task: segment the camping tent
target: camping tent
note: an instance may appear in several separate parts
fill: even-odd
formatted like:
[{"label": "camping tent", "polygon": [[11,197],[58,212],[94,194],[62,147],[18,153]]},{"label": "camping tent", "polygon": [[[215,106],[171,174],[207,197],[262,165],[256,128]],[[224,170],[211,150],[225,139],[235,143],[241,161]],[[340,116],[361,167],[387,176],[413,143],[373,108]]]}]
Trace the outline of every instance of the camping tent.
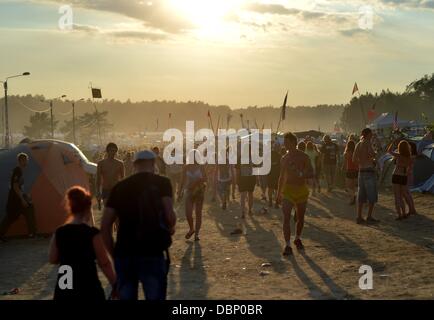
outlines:
[{"label": "camping tent", "polygon": [[[393,114],[389,113],[383,113],[383,114],[374,120],[369,126],[370,128],[374,130],[378,130],[390,128],[390,129],[393,128],[395,117]],[[398,126],[401,128],[407,127],[411,125],[410,121],[402,120],[398,118]]]},{"label": "camping tent", "polygon": [[434,143],[430,143],[432,144],[426,145],[424,146],[421,152],[424,155],[433,161],[434,161]]},{"label": "camping tent", "polygon": [[[24,171],[24,191],[31,195],[35,209],[35,215],[37,224],[38,232],[44,234],[51,233],[66,220],[66,213],[63,202],[63,198],[67,189],[77,184],[89,190],[89,178],[84,165],[87,161],[87,166],[93,165],[73,151],[75,147],[70,144],[58,141],[35,141],[37,142],[25,143],[20,144],[13,149],[0,151],[0,221],[4,218],[11,173],[16,164],[16,157],[18,153],[23,152],[29,156],[29,163],[27,167]],[[12,225],[7,235],[12,236],[26,234],[27,230],[26,228],[25,219],[21,216],[19,220]]]}]

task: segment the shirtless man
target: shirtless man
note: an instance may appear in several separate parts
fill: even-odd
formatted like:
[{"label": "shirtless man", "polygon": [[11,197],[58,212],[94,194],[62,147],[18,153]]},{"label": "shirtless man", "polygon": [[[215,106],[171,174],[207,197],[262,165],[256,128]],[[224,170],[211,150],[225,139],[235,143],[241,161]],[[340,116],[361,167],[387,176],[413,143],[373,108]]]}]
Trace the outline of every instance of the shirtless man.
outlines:
[{"label": "shirtless man", "polygon": [[104,159],[98,162],[97,169],[97,176],[96,187],[98,198],[102,200],[104,204],[108,198],[113,187],[121,180],[125,177],[125,168],[123,162],[115,158],[118,151],[118,146],[114,143],[109,143],[106,148],[107,157]]},{"label": "shirtless man", "polygon": [[357,224],[363,224],[365,221],[362,215],[364,203],[368,203],[369,205],[368,215],[366,221],[371,223],[379,221],[372,217],[374,207],[378,200],[377,181],[375,163],[376,153],[372,144],[372,131],[368,128],[362,129],[361,139],[356,146],[353,155],[353,162],[358,165],[359,169],[358,182],[358,193],[357,197],[358,201],[357,208]]},{"label": "shirtless man", "polygon": [[296,236],[293,244],[300,250],[304,248],[300,238],[303,230],[305,213],[309,195],[309,190],[307,182],[313,175],[313,169],[309,157],[303,152],[297,149],[297,137],[291,133],[286,133],[284,137],[284,142],[287,152],[282,158],[281,165],[277,196],[279,202],[282,202],[282,210],[284,218],[283,225],[283,231],[285,242],[285,248],[283,252],[284,257],[292,254],[291,241],[290,220],[292,208],[295,208],[296,213]]}]

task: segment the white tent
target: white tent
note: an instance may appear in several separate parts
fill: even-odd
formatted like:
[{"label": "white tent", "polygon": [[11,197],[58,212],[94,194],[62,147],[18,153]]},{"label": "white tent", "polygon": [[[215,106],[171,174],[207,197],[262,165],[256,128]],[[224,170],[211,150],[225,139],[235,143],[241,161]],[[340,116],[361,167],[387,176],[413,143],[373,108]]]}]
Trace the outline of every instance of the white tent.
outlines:
[{"label": "white tent", "polygon": [[[377,118],[371,123],[369,127],[374,130],[376,130],[388,128],[392,128],[394,123],[395,117],[395,115],[390,113],[383,113],[382,115]],[[410,121],[402,120],[398,118],[398,126],[401,128],[407,127],[411,125]]]}]

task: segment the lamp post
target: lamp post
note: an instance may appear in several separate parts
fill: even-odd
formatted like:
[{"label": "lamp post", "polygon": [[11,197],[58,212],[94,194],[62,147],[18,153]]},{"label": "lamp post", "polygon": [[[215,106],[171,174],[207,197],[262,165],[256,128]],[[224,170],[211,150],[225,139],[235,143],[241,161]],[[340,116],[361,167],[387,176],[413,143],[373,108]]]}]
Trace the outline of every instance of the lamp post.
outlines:
[{"label": "lamp post", "polygon": [[[50,108],[50,112],[51,130],[51,138],[54,139],[54,124],[53,107],[53,100],[50,100],[49,103]],[[66,97],[66,95],[61,95],[60,97],[54,98],[57,99],[61,99]],[[41,102],[46,102],[42,100],[41,100]]]},{"label": "lamp post", "polygon": [[[72,117],[73,134],[73,141],[76,146],[76,135],[75,118],[75,103],[76,102],[72,101],[72,115],[73,119]],[[84,101],[84,98],[79,99],[81,100],[77,100],[80,101]]]},{"label": "lamp post", "polygon": [[23,76],[28,76],[31,74],[28,72],[24,72],[24,73],[17,75],[7,77],[3,83],[4,92],[5,98],[4,103],[5,103],[4,107],[5,127],[5,131],[4,144],[6,148],[10,148],[10,131],[9,126],[8,105],[8,99],[7,95],[8,91],[8,81],[9,79]]}]

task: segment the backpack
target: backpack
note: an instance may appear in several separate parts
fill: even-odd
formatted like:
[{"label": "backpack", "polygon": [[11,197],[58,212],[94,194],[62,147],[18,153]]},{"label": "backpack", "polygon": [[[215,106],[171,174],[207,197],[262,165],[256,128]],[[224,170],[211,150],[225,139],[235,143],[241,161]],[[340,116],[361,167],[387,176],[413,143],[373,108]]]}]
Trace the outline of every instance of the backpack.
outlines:
[{"label": "backpack", "polygon": [[165,223],[164,218],[164,210],[161,196],[159,190],[156,186],[147,185],[142,192],[140,196],[138,205],[139,209],[139,222],[136,228],[136,240],[144,246],[149,246],[149,251],[154,252],[163,252],[168,250],[172,243],[172,238],[169,229]]}]

